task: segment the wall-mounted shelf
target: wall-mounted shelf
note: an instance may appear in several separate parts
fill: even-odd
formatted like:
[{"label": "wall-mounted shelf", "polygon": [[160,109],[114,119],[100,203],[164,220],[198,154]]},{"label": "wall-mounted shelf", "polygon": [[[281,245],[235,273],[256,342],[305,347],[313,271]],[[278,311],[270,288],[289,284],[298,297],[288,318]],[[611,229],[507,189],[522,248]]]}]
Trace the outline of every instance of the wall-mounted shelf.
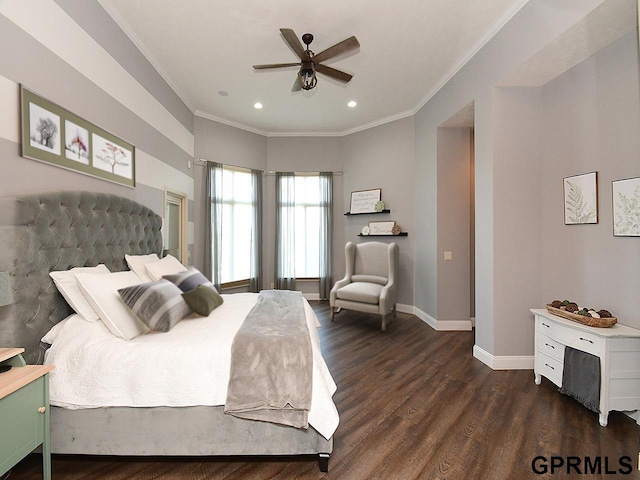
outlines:
[{"label": "wall-mounted shelf", "polygon": [[364,235],[360,233],[356,236],[363,237],[404,237],[408,236],[408,232],[402,232],[396,235],[391,234],[377,235]]},{"label": "wall-mounted shelf", "polygon": [[385,209],[379,212],[371,212],[353,213],[347,212],[343,215],[347,216],[362,215],[379,214],[383,214],[392,212],[388,209]]}]

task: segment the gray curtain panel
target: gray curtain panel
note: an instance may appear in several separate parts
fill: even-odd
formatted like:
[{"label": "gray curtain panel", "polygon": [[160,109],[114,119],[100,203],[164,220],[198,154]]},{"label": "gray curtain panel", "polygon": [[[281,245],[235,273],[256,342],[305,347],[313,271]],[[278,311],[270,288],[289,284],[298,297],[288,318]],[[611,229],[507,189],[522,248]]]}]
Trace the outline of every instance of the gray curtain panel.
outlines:
[{"label": "gray curtain panel", "polygon": [[262,290],[262,214],[262,194],[263,172],[258,170],[251,170],[252,186],[252,196],[253,218],[252,231],[251,254],[250,291],[254,292],[258,292]]},{"label": "gray curtain panel", "polygon": [[295,259],[294,255],[295,249],[295,173],[291,172],[276,172],[276,179],[276,281],[276,288],[281,289],[295,290],[296,281],[295,276]]},{"label": "gray curtain panel", "polygon": [[222,169],[223,165],[215,162],[207,162],[206,167],[205,181],[206,183],[206,197],[205,207],[206,213],[205,246],[205,258],[204,273],[206,277],[210,278],[215,288],[220,292],[221,277],[220,277],[222,234],[221,230],[222,220]]},{"label": "gray curtain panel", "polygon": [[332,285],[332,268],[333,204],[333,176],[332,172],[320,172],[320,239],[319,280],[319,296],[321,300],[328,300]]}]

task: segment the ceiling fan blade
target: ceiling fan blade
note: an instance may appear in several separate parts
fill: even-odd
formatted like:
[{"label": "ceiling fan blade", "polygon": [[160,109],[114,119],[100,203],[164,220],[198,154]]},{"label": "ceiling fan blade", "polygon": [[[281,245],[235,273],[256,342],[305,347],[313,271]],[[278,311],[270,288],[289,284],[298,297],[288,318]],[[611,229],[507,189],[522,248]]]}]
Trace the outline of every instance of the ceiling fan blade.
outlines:
[{"label": "ceiling fan blade", "polygon": [[316,64],[327,60],[341,54],[360,47],[360,45],[356,37],[352,36],[319,53],[313,57],[313,60]]},{"label": "ceiling fan blade", "polygon": [[305,51],[300,41],[294,31],[290,29],[281,28],[280,30],[287,43],[288,43],[301,60],[306,60],[307,58]]},{"label": "ceiling fan blade", "polygon": [[253,68],[257,70],[260,69],[280,68],[287,67],[297,66],[298,67],[300,66],[300,62],[296,62],[298,63],[287,63],[271,64],[257,65],[253,65]]},{"label": "ceiling fan blade", "polygon": [[291,92],[296,92],[302,90],[301,84],[300,83],[297,77],[296,78],[292,87]]},{"label": "ceiling fan blade", "polygon": [[331,67],[325,65],[319,64],[315,64],[315,68],[317,72],[322,73],[344,83],[348,83],[352,78],[353,76],[349,74]]}]

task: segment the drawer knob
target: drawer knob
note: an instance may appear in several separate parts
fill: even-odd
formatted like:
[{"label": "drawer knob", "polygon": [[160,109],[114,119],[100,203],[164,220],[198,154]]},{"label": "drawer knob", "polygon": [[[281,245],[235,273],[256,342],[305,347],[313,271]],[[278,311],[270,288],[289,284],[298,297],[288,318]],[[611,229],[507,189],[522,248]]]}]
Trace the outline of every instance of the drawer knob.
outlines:
[{"label": "drawer knob", "polygon": [[554,370],[556,369],[552,366],[546,363],[545,364],[545,365],[553,370]]},{"label": "drawer knob", "polygon": [[545,343],[545,345],[553,349],[554,349],[556,348],[552,345],[551,344]]},{"label": "drawer knob", "polygon": [[543,326],[548,327],[546,328],[550,328],[551,327],[547,324],[543,322],[541,322]]},{"label": "drawer knob", "polygon": [[38,408],[38,412],[42,414],[44,414],[46,411],[46,407],[42,406]]},{"label": "drawer knob", "polygon": [[592,340],[581,337],[579,337],[580,340],[588,342],[592,344],[595,343]]}]

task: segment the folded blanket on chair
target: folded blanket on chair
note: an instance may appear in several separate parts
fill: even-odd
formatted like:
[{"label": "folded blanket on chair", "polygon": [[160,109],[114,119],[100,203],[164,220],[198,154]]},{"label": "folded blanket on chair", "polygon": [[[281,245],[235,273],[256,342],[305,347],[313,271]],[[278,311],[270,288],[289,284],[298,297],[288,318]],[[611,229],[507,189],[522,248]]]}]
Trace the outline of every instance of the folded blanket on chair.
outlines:
[{"label": "folded blanket on chair", "polygon": [[565,346],[562,386],[559,390],[562,393],[572,397],[594,412],[600,413],[599,405],[600,397],[600,360],[597,356]]},{"label": "folded blanket on chair", "polygon": [[308,428],[308,413],[311,407],[313,359],[311,344],[301,293],[283,290],[269,290],[261,292],[255,306],[249,313],[234,338],[231,349],[231,364],[225,412],[240,418],[273,422],[300,428]]}]

